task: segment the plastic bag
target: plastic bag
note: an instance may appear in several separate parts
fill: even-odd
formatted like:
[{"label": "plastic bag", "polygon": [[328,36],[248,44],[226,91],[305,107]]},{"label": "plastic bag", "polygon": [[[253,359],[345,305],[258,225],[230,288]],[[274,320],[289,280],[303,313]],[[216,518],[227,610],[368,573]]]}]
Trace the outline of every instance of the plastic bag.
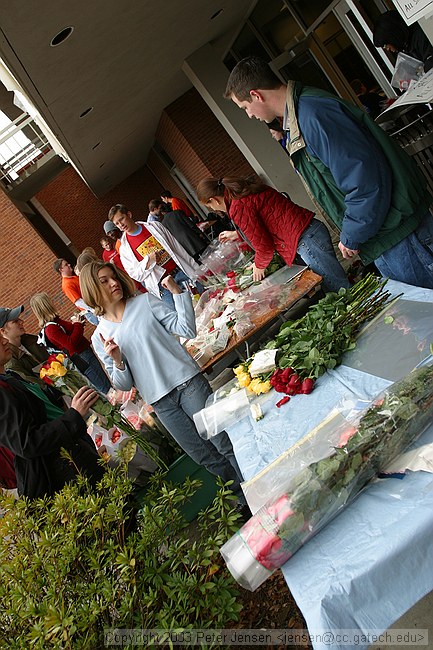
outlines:
[{"label": "plastic bag", "polygon": [[[430,356],[430,344],[433,340],[433,304],[406,300],[400,298],[392,302],[361,330],[354,349],[344,355],[342,363],[357,370],[392,381],[399,380]],[[394,350],[398,350],[397,356]]]},{"label": "plastic bag", "polygon": [[400,51],[397,56],[396,64],[391,82],[392,86],[402,91],[406,91],[409,87],[411,80],[418,80],[422,75],[424,70],[424,66],[423,62]]},{"label": "plastic bag", "polygon": [[199,435],[206,440],[220,433],[227,427],[243,418],[249,409],[249,402],[246,390],[242,389],[234,392],[221,400],[211,404],[200,411],[194,414],[193,418]]},{"label": "plastic bag", "polygon": [[241,249],[240,242],[221,242],[217,241],[211,243],[200,257],[200,260],[207,270],[214,274],[219,280],[225,284],[227,277],[227,273],[235,269],[239,268],[248,264],[252,256],[252,253],[247,253]]},{"label": "plastic bag", "polygon": [[317,459],[316,444],[329,443],[318,428],[310,441],[308,454],[304,445],[295,445],[292,457],[293,468],[298,463],[298,470],[292,476],[280,475],[281,480],[279,492],[270,498],[242,528],[220,549],[231,573],[243,587],[254,590],[267,579],[275,569],[280,567],[313,536],[317,533],[351,502],[366,485],[373,478],[420,436],[433,420],[433,366],[425,366],[414,371],[379,395],[368,407],[358,413],[357,421],[338,424],[332,436],[334,445],[323,457]]}]

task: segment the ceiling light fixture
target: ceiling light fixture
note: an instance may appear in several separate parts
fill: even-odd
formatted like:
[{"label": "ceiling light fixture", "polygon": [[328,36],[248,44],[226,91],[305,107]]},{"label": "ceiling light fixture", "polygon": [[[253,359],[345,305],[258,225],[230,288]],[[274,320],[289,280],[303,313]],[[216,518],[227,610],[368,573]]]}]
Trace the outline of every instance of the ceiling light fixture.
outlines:
[{"label": "ceiling light fixture", "polygon": [[210,17],[210,20],[212,20],[216,18],[223,12],[223,8],[222,8],[218,10]]},{"label": "ceiling light fixture", "polygon": [[59,45],[65,41],[72,33],[74,29],[72,26],[70,26],[63,29],[54,36],[50,42],[51,47],[55,47]]},{"label": "ceiling light fixture", "polygon": [[80,114],[79,117],[82,118],[89,114],[93,109],[93,107],[89,107]]}]

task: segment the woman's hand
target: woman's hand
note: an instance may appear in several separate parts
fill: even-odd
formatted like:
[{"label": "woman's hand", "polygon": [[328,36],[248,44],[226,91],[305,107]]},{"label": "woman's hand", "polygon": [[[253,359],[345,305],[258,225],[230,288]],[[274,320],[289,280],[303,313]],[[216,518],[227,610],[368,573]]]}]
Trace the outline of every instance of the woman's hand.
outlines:
[{"label": "woman's hand", "polygon": [[181,294],[182,292],[181,288],[180,288],[171,275],[166,275],[168,276],[163,277],[160,283],[163,287],[167,289],[173,294]]},{"label": "woman's hand", "polygon": [[262,269],[258,268],[253,262],[252,266],[253,272],[253,278],[254,282],[262,280],[265,276],[265,269]]},{"label": "woman's hand", "polygon": [[71,404],[71,408],[73,408],[84,418],[87,413],[91,407],[97,400],[99,396],[97,392],[93,388],[86,386],[82,386],[77,392],[72,399]]},{"label": "woman's hand", "polygon": [[112,337],[105,339],[100,333],[100,338],[104,346],[104,351],[107,355],[111,357],[115,365],[120,365],[122,362],[122,354],[120,348],[117,344]]},{"label": "woman's hand", "polygon": [[230,241],[237,241],[239,237],[238,233],[235,229],[234,231],[223,231],[220,233],[218,238],[220,242],[224,243]]}]

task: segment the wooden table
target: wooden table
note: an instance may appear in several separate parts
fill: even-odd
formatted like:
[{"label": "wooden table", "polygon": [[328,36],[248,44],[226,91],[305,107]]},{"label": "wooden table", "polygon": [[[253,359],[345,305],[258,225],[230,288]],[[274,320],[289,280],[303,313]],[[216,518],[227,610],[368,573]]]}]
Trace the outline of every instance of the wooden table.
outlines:
[{"label": "wooden table", "polygon": [[225,349],[215,355],[204,364],[200,369],[204,372],[209,372],[214,364],[222,359],[242,344],[247,342],[251,337],[281,314],[291,308],[301,299],[312,295],[319,290],[322,277],[307,269],[301,274],[290,281],[291,290],[285,302],[278,307],[257,318],[251,318],[254,327],[243,337],[238,336],[233,332]]}]

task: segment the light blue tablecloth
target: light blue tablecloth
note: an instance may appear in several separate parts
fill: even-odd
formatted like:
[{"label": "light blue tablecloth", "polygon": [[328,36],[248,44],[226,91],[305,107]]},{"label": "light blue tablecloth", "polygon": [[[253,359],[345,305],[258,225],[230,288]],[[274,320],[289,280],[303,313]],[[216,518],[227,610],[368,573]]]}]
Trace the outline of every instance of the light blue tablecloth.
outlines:
[{"label": "light blue tablecloth", "polygon": [[[370,630],[383,631],[433,588],[433,475],[425,472],[407,473],[403,479],[389,478],[376,481],[363,491],[354,502],[283,566],[283,575],[306,620],[310,633],[326,630],[336,631],[346,629],[364,632]],[[228,429],[240,467],[246,480],[254,476],[320,422],[342,398],[353,396],[367,399],[372,398],[391,383],[387,380],[342,365],[321,377],[312,395],[295,397],[281,409],[275,409],[276,396],[262,406],[266,418],[257,423],[248,417]],[[406,300],[433,302],[433,291],[416,288],[396,282],[388,282],[388,288],[395,295],[403,293]],[[369,644],[362,641],[355,645],[340,644],[336,641],[326,644],[317,639],[313,644],[315,650],[326,648],[367,648]],[[433,441],[433,425],[419,438],[418,445]]]}]

